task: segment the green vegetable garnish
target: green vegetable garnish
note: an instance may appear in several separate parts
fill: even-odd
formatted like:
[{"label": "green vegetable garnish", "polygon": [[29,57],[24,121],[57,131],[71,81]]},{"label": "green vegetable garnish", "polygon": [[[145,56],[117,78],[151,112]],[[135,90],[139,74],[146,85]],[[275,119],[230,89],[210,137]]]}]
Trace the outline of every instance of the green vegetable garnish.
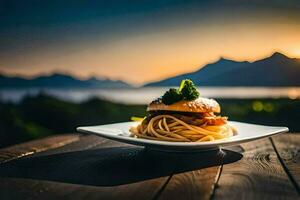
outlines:
[{"label": "green vegetable garnish", "polygon": [[198,98],[200,94],[199,93],[196,87],[192,81],[188,79],[184,79],[186,80],[182,80],[180,85],[179,89],[173,88],[171,88],[167,91],[165,93],[162,97],[162,102],[167,105],[170,105],[177,102],[181,100],[194,100]]},{"label": "green vegetable garnish", "polygon": [[165,92],[165,93],[162,97],[162,101],[164,104],[169,105],[179,101],[183,99],[183,97],[179,90],[174,88],[170,88],[169,90]]},{"label": "green vegetable garnish", "polygon": [[186,80],[182,80],[180,86],[179,90],[182,94],[183,95],[185,100],[194,100],[198,98],[200,94],[199,93],[197,90],[196,86],[194,84],[191,80],[187,79]]},{"label": "green vegetable garnish", "polygon": [[146,118],[144,117],[145,118],[139,117],[132,116],[131,119],[133,121],[142,121],[142,120]]}]

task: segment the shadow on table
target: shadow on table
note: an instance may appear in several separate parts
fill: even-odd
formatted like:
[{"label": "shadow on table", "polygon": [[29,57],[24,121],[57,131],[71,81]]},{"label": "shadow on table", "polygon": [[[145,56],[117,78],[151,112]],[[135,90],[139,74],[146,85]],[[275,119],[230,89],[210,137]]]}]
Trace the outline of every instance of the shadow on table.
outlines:
[{"label": "shadow on table", "polygon": [[135,147],[116,147],[114,148],[109,148],[71,152],[37,157],[29,157],[20,159],[6,163],[0,165],[0,176],[5,177],[25,178],[54,181],[77,184],[100,186],[111,186],[131,183],[178,173],[188,171],[234,162],[242,158],[242,154],[229,150],[220,150],[192,153],[179,153],[161,152]]}]

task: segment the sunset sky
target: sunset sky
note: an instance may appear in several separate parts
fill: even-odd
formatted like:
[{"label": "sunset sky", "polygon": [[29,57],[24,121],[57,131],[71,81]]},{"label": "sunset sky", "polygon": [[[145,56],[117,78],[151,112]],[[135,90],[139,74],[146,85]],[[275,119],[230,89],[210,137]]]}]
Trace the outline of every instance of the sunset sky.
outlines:
[{"label": "sunset sky", "polygon": [[16,1],[9,0],[0,2],[0,72],[10,74],[32,76],[42,73],[50,73],[56,71],[69,73],[85,79],[90,76],[107,77],[114,79],[121,79],[135,84],[139,84],[167,77],[176,74],[195,70],[207,63],[216,61],[221,57],[237,60],[244,60],[253,61],[268,56],[275,51],[281,52],[291,57],[300,57],[300,1],[239,1],[244,3],[234,3],[237,1],[189,1],[179,0],[143,1],[139,0],[133,1],[70,1],[66,2],[53,0],[45,1],[20,0]]}]

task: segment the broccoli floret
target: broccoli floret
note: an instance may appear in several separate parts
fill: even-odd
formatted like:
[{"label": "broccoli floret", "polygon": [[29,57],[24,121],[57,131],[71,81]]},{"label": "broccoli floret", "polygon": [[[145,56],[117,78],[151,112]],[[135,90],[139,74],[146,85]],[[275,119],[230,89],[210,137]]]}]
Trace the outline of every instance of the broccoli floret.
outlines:
[{"label": "broccoli floret", "polygon": [[183,97],[179,90],[174,88],[170,88],[169,90],[165,92],[165,93],[162,97],[162,102],[167,105],[170,105],[183,99]]},{"label": "broccoli floret", "polygon": [[180,85],[179,89],[171,88],[162,96],[162,102],[167,105],[170,105],[177,102],[181,100],[188,100],[188,101],[197,99],[199,96],[200,95],[196,87],[192,81],[188,79],[184,80],[182,80]]},{"label": "broccoli floret", "polygon": [[179,90],[180,91],[182,95],[185,100],[194,100],[198,98],[200,94],[199,93],[197,90],[196,86],[194,84],[191,80],[187,79],[183,80],[182,79]]}]

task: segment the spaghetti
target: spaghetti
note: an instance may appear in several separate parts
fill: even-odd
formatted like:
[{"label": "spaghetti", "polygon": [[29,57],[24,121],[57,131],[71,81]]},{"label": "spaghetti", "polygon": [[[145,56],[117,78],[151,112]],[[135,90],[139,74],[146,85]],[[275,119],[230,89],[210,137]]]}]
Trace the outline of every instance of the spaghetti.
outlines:
[{"label": "spaghetti", "polygon": [[178,114],[163,114],[145,118],[140,124],[135,127],[131,127],[130,131],[134,137],[156,140],[170,141],[175,142],[196,142],[211,141],[229,138],[235,134],[236,130],[231,126],[227,124],[227,117],[220,117],[216,116],[212,113],[203,113],[207,116],[189,116]]}]

